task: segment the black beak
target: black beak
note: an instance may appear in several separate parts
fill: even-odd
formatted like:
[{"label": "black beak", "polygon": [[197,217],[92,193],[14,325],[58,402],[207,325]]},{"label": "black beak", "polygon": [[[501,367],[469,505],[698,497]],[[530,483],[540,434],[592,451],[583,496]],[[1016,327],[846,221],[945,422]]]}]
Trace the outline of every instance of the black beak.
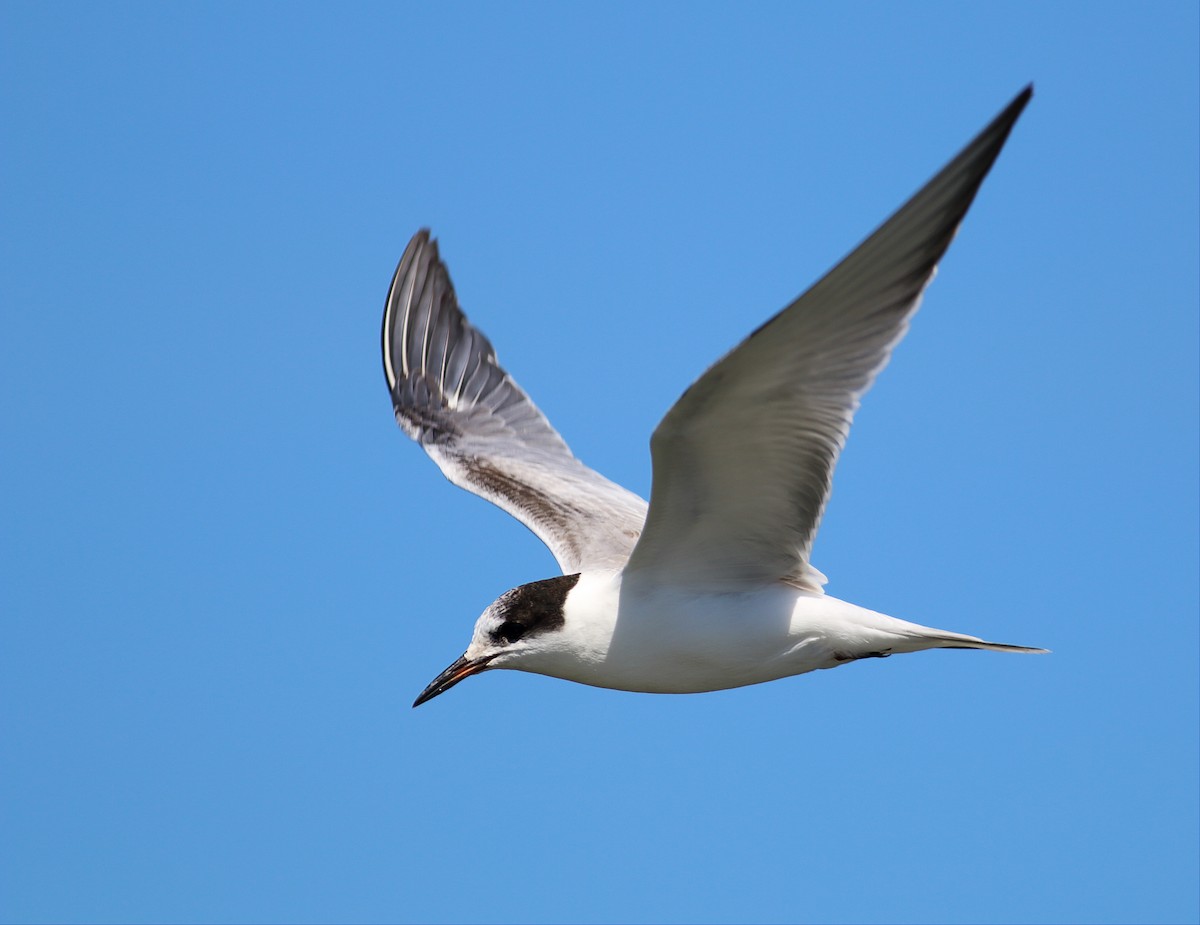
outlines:
[{"label": "black beak", "polygon": [[459,658],[436,677],[417,698],[412,705],[415,708],[448,690],[462,680],[487,668],[491,659],[487,658],[474,661],[468,660],[465,655]]}]

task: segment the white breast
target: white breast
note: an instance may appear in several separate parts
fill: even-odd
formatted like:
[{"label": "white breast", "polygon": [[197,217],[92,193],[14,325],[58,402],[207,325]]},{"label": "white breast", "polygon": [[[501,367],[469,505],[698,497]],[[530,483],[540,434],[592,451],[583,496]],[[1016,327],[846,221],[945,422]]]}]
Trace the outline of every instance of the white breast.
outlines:
[{"label": "white breast", "polygon": [[537,658],[515,667],[601,687],[644,692],[675,693],[711,691],[753,684],[841,664],[847,653],[867,652],[887,624],[908,625],[831,597],[806,592],[778,583],[750,591],[693,593],[611,573],[585,573],[567,598],[564,628]]}]

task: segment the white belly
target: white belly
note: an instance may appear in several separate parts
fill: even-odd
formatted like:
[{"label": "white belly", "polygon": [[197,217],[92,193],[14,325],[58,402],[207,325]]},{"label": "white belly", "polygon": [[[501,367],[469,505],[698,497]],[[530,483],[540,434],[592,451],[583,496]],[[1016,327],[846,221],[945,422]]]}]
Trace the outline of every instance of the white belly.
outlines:
[{"label": "white belly", "polygon": [[[672,588],[623,586],[615,575],[604,581],[585,575],[579,586],[580,595],[572,594],[566,614],[568,636],[575,637],[571,624],[586,628],[589,638],[574,638],[570,657],[551,658],[528,669],[595,686],[643,692],[686,693],[718,690],[759,683],[836,665],[886,647],[906,623],[827,596],[800,591],[782,584],[749,591],[726,593],[685,593]],[[581,649],[590,654],[580,659]]]}]

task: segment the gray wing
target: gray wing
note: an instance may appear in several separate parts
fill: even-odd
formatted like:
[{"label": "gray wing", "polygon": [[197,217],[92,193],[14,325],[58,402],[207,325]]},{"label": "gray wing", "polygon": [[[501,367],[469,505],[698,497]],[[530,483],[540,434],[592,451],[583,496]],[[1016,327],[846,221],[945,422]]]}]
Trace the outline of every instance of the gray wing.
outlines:
[{"label": "gray wing", "polygon": [[583,465],[524,392],[499,365],[489,340],[469,323],[459,307],[449,274],[427,229],[412,237],[399,263],[387,297],[382,326],[383,366],[398,422],[407,435],[418,442],[452,482],[491,501],[524,523],[549,547],[564,572],[623,567],[644,523],[647,502]]},{"label": "gray wing", "polygon": [[830,492],[832,473],[861,398],[890,357],[976,193],[1033,91],[1030,86],[914,197],[821,280],[711,368],[673,406],[656,429],[651,442],[653,469],[651,503],[643,533],[626,571],[651,570],[664,580],[717,589],[781,580],[819,592],[825,578],[809,564],[810,551]]}]

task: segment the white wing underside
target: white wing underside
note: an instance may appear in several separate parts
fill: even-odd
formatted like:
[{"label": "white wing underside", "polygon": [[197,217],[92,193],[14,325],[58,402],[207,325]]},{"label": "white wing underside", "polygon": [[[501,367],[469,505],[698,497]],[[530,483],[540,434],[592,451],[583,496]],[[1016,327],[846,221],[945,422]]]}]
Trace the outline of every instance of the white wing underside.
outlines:
[{"label": "white wing underside", "polygon": [[450,277],[426,229],[413,236],[397,268],[386,300],[382,332],[384,369],[398,423],[423,448],[453,483],[482,496],[520,520],[548,546],[565,574],[592,569],[620,569],[626,562],[644,523],[647,502],[583,465],[513,379],[500,367],[488,339],[468,322],[458,305]]},{"label": "white wing underside", "polygon": [[879,229],[802,296],[767,322],[693,384],[663,418],[652,437],[653,477],[650,507],[643,532],[625,571],[644,571],[655,580],[712,591],[780,581],[818,592],[825,578],[809,564],[809,555],[830,491],[832,474],[861,398],[889,359],[977,191],[1032,92],[1027,88],[971,143]]}]

